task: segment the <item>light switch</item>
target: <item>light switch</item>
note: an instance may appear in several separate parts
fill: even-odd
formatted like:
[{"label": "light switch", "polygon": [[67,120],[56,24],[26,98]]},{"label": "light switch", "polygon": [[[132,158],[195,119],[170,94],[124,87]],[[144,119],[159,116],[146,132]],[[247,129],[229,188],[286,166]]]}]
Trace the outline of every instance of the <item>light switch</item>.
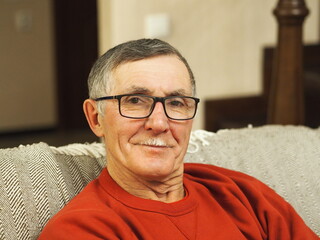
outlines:
[{"label": "light switch", "polygon": [[32,18],[32,14],[31,10],[26,9],[22,9],[15,12],[15,26],[17,31],[20,32],[27,32],[31,31],[32,27],[33,22],[32,24],[33,19]]},{"label": "light switch", "polygon": [[145,24],[144,29],[146,39],[147,38],[158,38],[167,37],[170,33],[170,18],[168,14],[164,13],[161,13],[157,14],[151,14],[146,16],[145,19]]}]

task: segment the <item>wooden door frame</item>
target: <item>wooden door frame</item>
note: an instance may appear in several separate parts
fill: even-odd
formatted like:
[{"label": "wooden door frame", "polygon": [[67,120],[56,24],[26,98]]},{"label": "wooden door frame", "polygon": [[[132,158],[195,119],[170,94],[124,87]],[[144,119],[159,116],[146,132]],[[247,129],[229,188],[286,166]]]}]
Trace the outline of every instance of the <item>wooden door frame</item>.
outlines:
[{"label": "wooden door frame", "polygon": [[82,103],[87,97],[87,78],[92,65],[98,56],[98,41],[97,18],[97,4],[96,0],[53,0],[52,2],[54,11],[55,35],[56,69],[58,109],[58,128],[63,130],[68,129],[75,129],[86,128],[87,124],[82,109]]}]

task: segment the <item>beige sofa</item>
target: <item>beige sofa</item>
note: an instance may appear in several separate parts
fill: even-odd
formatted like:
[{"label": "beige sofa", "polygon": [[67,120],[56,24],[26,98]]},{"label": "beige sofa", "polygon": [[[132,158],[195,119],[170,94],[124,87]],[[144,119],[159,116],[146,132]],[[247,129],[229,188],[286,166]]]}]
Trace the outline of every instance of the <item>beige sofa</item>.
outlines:
[{"label": "beige sofa", "polygon": [[[265,126],[257,128],[223,130],[213,133],[200,130],[192,132],[186,162],[196,162],[212,164],[244,172],[256,177],[270,186],[294,206],[310,228],[320,236],[320,129],[310,129],[305,127],[283,126]],[[31,145],[0,150],[0,240],[36,239],[39,233],[48,220],[83,188],[88,182],[96,177],[105,165],[105,154],[103,145],[99,143],[85,144],[73,144],[57,148],[49,146],[43,142]]]}]

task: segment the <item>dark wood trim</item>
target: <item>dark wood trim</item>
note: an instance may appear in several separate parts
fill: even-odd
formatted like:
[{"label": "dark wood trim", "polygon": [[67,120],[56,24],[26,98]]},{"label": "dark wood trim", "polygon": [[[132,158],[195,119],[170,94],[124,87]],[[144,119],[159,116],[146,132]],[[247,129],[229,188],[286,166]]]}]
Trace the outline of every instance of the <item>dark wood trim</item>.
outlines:
[{"label": "dark wood trim", "polygon": [[[244,97],[238,97],[222,99],[214,99],[205,101],[205,130],[216,131],[225,128],[234,128],[245,127],[249,124],[256,126],[262,125],[267,123],[267,106],[271,80],[275,47],[268,47],[263,50],[263,92],[260,96]],[[303,79],[304,85],[303,92],[304,90],[305,125],[309,127],[315,128],[320,126],[320,113],[319,109],[320,99],[320,44],[304,45],[304,55],[303,60],[304,66]]]},{"label": "dark wood trim", "polygon": [[303,61],[302,25],[306,16],[308,15],[309,11],[306,6],[304,0],[279,0],[277,6],[274,11],[278,24],[278,37],[276,51],[273,63],[274,63],[271,81],[271,89],[269,98],[268,113],[268,123],[273,124],[291,124],[298,125],[304,123],[304,110],[303,65],[302,61]]},{"label": "dark wood trim", "polygon": [[[304,124],[311,127],[318,127],[320,123],[319,103],[320,99],[320,54],[319,45],[303,47],[302,37],[303,23],[305,18],[309,12],[304,0],[279,0],[274,12],[278,23],[278,41],[275,49],[265,49],[264,53],[263,92],[260,96],[206,101],[205,106],[206,115],[205,120],[205,129],[215,131],[221,128],[239,127],[243,127],[249,123],[253,124],[290,124],[297,125]],[[303,50],[307,51],[303,56]]]},{"label": "dark wood trim", "polygon": [[205,101],[205,111],[206,115],[205,120],[205,129],[214,132],[220,129],[233,128],[238,128],[247,127],[248,125],[257,126],[261,125],[266,124],[266,107],[267,107],[265,99],[261,96],[253,96],[251,97],[243,97],[211,100]]},{"label": "dark wood trim", "polygon": [[55,37],[56,47],[56,55],[58,108],[58,125],[59,129],[74,129],[88,127],[82,110],[82,103],[87,97],[87,77],[92,65],[96,59],[98,54],[97,5],[95,0],[54,0]]}]

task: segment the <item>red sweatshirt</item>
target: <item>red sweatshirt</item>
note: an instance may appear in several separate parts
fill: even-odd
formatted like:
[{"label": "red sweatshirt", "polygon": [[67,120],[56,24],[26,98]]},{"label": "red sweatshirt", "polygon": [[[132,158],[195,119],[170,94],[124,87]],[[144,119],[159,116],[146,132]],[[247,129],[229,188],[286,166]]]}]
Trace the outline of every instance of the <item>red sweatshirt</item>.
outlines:
[{"label": "red sweatshirt", "polygon": [[204,164],[185,164],[184,184],[187,194],[185,198],[180,201],[172,203],[167,203],[135,197],[126,192],[111,178],[106,169],[104,169],[98,179],[93,181],[62,210],[51,219],[40,236],[40,240],[65,240],[118,239],[124,240],[138,239],[181,240],[179,239],[242,240],[248,239],[257,240],[261,239],[276,240],[305,240],[320,239],[311,231],[288,203],[268,187],[259,181],[242,173]]}]

